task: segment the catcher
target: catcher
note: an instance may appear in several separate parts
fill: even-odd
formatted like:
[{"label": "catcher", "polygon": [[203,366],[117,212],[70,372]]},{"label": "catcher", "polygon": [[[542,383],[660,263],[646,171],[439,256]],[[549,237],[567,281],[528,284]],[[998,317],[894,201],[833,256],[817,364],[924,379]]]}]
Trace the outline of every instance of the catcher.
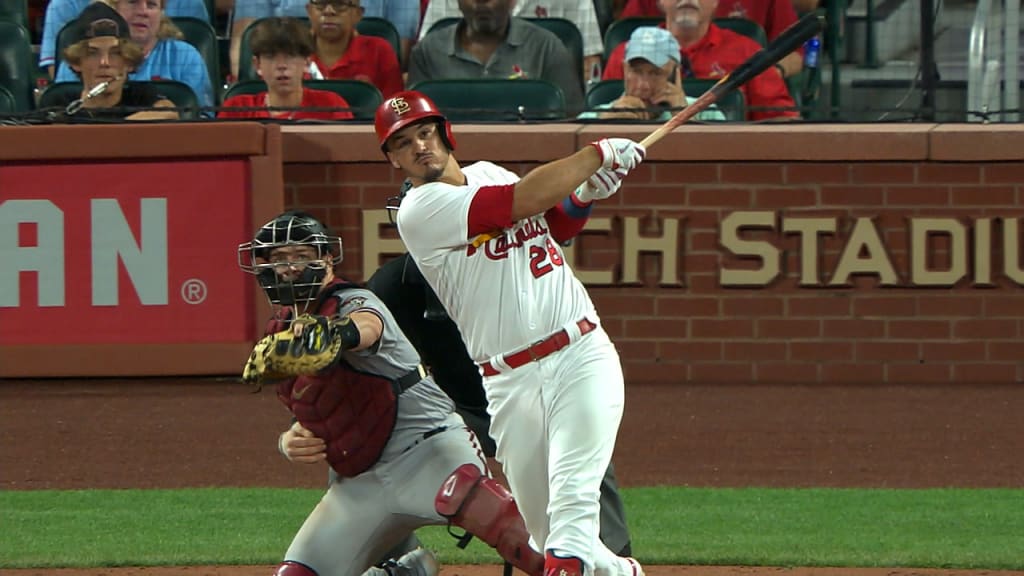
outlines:
[{"label": "catcher", "polygon": [[488,476],[478,441],[454,409],[454,404],[426,373],[416,352],[388,310],[372,292],[335,276],[334,269],[342,260],[342,239],[329,234],[320,222],[303,212],[285,212],[263,226],[252,241],[238,246],[239,266],[254,276],[276,310],[264,338],[257,343],[243,373],[243,381],[259,386],[266,380],[277,380],[277,396],[291,411],[296,421],[281,437],[279,447],[289,460],[330,464],[329,488],[294,538],[274,576],[355,576],[365,572],[436,576],[436,560],[422,548],[377,569],[373,564],[422,526],[452,524],[494,546],[505,560],[532,576],[543,573],[544,558],[530,547],[528,532],[509,492]]}]

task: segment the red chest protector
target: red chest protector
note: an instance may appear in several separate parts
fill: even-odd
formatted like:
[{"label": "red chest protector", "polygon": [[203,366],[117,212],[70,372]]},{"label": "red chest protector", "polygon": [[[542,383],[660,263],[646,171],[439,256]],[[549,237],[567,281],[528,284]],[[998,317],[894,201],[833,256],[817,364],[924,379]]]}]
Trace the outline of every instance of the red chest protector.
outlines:
[{"label": "red chest protector", "polygon": [[[397,395],[416,382],[401,386],[414,378],[402,377],[397,382],[377,375],[357,371],[342,360],[339,364],[318,375],[300,377],[283,381],[277,387],[278,397],[289,409],[301,425],[326,442],[327,463],[342,477],[353,477],[365,471],[377,462],[392,432],[397,416]],[[338,300],[331,295],[357,285],[337,280],[324,288],[313,309],[315,314],[329,316],[336,314]],[[268,322],[268,333],[286,329],[292,313],[291,309],[285,309],[282,314]]]}]

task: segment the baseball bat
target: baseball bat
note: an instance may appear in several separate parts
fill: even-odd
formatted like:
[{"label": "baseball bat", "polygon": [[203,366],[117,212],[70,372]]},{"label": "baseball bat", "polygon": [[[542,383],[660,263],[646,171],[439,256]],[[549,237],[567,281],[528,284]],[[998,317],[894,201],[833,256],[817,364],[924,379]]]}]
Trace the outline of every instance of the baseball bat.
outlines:
[{"label": "baseball bat", "polygon": [[812,13],[805,16],[782,32],[775,40],[743,62],[735,69],[721,78],[718,82],[691,104],[679,112],[642,140],[640,144],[648,148],[670,132],[707,108],[725,94],[739,87],[763,72],[799,47],[807,40],[821,31],[822,24],[818,16]]}]

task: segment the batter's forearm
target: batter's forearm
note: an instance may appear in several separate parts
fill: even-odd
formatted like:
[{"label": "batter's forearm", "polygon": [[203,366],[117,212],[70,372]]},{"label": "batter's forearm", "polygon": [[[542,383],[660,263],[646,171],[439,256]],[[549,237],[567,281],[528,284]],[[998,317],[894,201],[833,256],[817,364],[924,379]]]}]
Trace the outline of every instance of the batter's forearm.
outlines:
[{"label": "batter's forearm", "polygon": [[568,157],[545,164],[531,171],[515,185],[511,220],[515,221],[544,212],[559,203],[590,177],[601,165],[601,155],[593,145],[585,148]]}]

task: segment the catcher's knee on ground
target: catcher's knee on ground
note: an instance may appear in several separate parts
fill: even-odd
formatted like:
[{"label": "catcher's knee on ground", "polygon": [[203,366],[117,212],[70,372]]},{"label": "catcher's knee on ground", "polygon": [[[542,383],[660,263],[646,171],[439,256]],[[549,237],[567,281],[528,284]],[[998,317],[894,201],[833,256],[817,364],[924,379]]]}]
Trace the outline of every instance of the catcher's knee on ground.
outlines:
[{"label": "catcher's knee on ground", "polygon": [[544,557],[532,549],[529,544],[529,535],[514,499],[507,489],[492,479],[482,475],[477,467],[471,464],[464,464],[455,470],[444,482],[435,499],[435,507],[438,513],[449,520],[450,524],[460,527],[495,548],[503,559],[532,576],[539,576],[544,571]]}]

